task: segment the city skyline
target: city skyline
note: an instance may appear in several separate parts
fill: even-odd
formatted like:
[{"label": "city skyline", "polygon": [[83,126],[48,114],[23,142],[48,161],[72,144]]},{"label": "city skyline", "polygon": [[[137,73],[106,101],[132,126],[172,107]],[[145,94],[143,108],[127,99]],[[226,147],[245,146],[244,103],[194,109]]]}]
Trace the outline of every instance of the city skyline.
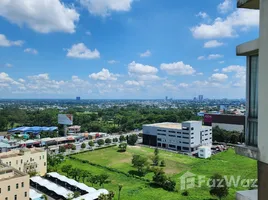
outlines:
[{"label": "city skyline", "polygon": [[[13,0],[0,2],[0,24],[3,28],[0,32],[0,99],[19,98],[39,99],[44,98],[51,99],[63,98],[74,99],[77,95],[84,99],[162,99],[166,96],[176,99],[190,99],[201,94],[206,98],[216,99],[227,98],[232,99],[245,98],[245,89],[246,63],[244,58],[236,57],[235,47],[242,42],[258,38],[259,11],[235,8],[235,0],[224,0],[180,3],[172,1],[164,1],[123,0],[119,3],[109,0],[104,1],[84,0],[75,1],[41,0],[36,3],[27,0],[20,6]],[[42,12],[35,13],[30,10],[40,10],[41,7]]]}]

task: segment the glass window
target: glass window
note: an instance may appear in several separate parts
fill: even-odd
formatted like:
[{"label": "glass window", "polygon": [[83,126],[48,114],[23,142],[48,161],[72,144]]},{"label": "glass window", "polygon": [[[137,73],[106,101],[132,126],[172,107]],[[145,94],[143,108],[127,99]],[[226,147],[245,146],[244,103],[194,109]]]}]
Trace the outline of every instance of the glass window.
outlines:
[{"label": "glass window", "polygon": [[8,191],[10,191],[10,186],[8,186]]},{"label": "glass window", "polygon": [[19,184],[17,182],[16,187],[17,190],[19,188]]},{"label": "glass window", "polygon": [[27,197],[27,193],[26,191],[24,196]]},{"label": "glass window", "polygon": [[24,182],[21,182],[21,187],[24,187]]},{"label": "glass window", "polygon": [[258,123],[257,118],[258,120],[258,56],[251,56],[249,59],[249,68],[248,87],[249,85],[248,92],[248,120],[246,138],[246,143],[249,145],[253,146],[257,146],[257,141]]},{"label": "glass window", "polygon": [[14,200],[17,200],[17,195],[15,195],[14,198]]}]

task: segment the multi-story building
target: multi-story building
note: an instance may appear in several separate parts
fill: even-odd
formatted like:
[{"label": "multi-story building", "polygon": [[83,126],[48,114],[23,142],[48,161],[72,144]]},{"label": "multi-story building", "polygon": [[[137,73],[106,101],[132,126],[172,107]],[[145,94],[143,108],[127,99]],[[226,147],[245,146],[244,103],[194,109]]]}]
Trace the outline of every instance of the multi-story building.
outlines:
[{"label": "multi-story building", "polygon": [[0,163],[0,199],[3,200],[29,200],[29,175],[13,168],[3,163]]},{"label": "multi-story building", "polygon": [[148,145],[157,146],[163,148],[167,148],[172,150],[188,152],[193,152],[197,151],[198,147],[204,145],[209,147],[212,143],[212,127],[206,126],[202,126],[202,121],[188,121],[181,123],[167,123],[169,122],[143,125],[143,144]]},{"label": "multi-story building", "polygon": [[[246,75],[247,101],[246,108],[247,106],[245,137],[245,145],[236,147],[236,153],[258,160],[258,193],[255,192],[255,199],[262,200],[267,200],[268,196],[268,141],[268,136],[267,132],[268,128],[267,118],[268,108],[268,91],[267,87],[268,81],[267,77],[268,73],[268,66],[267,68],[268,58],[267,54],[268,52],[268,0],[238,0],[237,4],[238,8],[256,9],[260,9],[260,34],[258,39],[242,44],[237,47],[237,55],[246,56],[247,58],[247,71]],[[237,199],[253,199],[246,196],[254,195],[254,191],[250,191],[237,194]]]},{"label": "multi-story building", "polygon": [[47,151],[39,148],[33,148],[29,149],[25,148],[18,150],[14,150],[7,152],[0,153],[0,159],[1,161],[9,166],[13,167],[16,169],[25,173],[34,172],[42,176],[46,174],[47,170]]}]

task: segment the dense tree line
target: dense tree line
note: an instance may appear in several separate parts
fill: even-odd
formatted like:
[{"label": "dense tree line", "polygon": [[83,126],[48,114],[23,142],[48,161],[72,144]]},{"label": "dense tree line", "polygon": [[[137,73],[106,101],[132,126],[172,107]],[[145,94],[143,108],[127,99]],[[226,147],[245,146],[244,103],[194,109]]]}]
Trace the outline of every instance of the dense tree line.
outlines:
[{"label": "dense tree line", "polygon": [[222,142],[228,143],[237,144],[238,142],[243,143],[245,139],[244,138],[244,133],[242,133],[235,131],[227,131],[216,126],[216,127],[213,128],[213,133],[212,131],[213,137],[213,141]]},{"label": "dense tree line", "polygon": [[[85,112],[78,108],[72,108],[64,112],[69,113],[74,115],[74,124],[81,125],[82,131],[97,132],[104,132],[113,133],[130,131],[136,129],[141,129],[143,124],[147,124],[159,122],[180,122],[188,120],[194,120],[201,119],[195,115],[196,111],[189,109],[161,109],[157,107],[150,106],[129,105],[125,107],[119,107],[115,106],[107,109],[95,109],[91,112]],[[0,131],[4,131],[8,129],[20,126],[58,126],[57,121],[57,116],[60,112],[56,109],[52,109],[36,110],[32,111],[8,107],[0,110]],[[61,134],[63,131],[62,127],[59,128]]]}]

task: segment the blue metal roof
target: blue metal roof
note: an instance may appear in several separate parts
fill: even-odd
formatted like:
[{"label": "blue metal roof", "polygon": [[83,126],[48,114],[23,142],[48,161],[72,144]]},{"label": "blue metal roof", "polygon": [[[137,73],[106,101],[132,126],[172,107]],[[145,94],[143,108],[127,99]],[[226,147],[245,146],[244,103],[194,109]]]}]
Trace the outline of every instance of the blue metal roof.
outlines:
[{"label": "blue metal roof", "polygon": [[39,133],[43,131],[47,131],[51,132],[59,129],[57,128],[59,127],[44,127],[35,126],[31,127],[22,127],[14,128],[10,130],[7,131],[10,132],[19,132],[30,133],[28,132],[33,133]]}]

